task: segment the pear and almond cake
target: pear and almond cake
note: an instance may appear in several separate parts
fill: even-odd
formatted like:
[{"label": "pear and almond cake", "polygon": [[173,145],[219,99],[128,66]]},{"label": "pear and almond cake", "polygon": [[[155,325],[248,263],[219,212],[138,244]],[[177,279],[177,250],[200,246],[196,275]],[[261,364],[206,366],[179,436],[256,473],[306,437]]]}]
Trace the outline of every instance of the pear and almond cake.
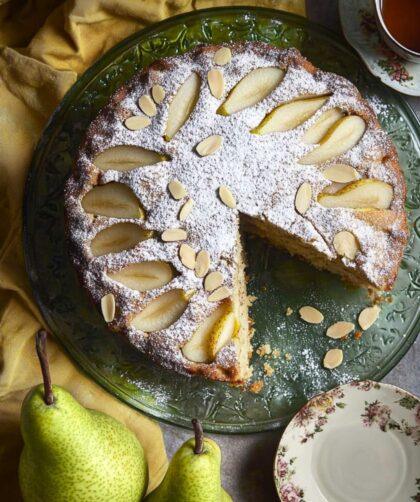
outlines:
[{"label": "pear and almond cake", "polygon": [[68,232],[72,258],[84,284],[101,310],[111,329],[123,332],[135,347],[161,365],[186,374],[199,374],[212,379],[242,384],[249,376],[250,334],[240,229],[260,235],[278,246],[340,276],[358,286],[390,291],[395,280],[408,234],[404,207],[405,185],[395,149],[367,102],[350,82],[339,76],[318,70],[295,49],[279,49],[261,43],[239,43],[230,45],[201,47],[181,56],[163,59],[141,71],[115,93],[90,126],[81,145],[65,192]]}]

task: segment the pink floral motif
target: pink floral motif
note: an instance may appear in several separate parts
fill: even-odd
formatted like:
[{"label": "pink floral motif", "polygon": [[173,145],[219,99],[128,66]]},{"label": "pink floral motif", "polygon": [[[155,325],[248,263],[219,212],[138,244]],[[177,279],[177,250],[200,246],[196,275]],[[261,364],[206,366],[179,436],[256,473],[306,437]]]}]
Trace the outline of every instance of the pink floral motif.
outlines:
[{"label": "pink floral motif", "polygon": [[277,462],[277,472],[280,479],[285,478],[288,472],[288,466],[287,462],[283,458],[279,456]]},{"label": "pink floral motif", "polygon": [[387,73],[391,80],[397,81],[402,84],[413,79],[402,62],[402,59],[396,54],[384,43],[380,37],[377,29],[375,17],[370,12],[365,9],[360,9],[359,11],[361,27],[369,37],[374,36],[377,40],[375,47],[381,54],[384,58],[377,61],[378,66]]},{"label": "pink floral motif", "polygon": [[373,387],[374,389],[378,389],[380,388],[380,384],[376,382],[368,380],[366,381],[354,381],[350,383],[351,386],[363,391],[370,391]]},{"label": "pink floral motif", "polygon": [[301,443],[305,443],[323,430],[323,426],[328,422],[328,417],[337,411],[337,409],[345,407],[345,403],[338,400],[344,398],[344,391],[340,388],[336,388],[313,398],[296,414],[292,423],[294,428],[302,428],[304,433],[301,439]]},{"label": "pink floral motif", "polygon": [[364,425],[369,427],[376,423],[377,423],[380,429],[385,432],[390,421],[391,413],[391,408],[388,406],[380,403],[376,400],[375,402],[371,403],[366,403],[365,412],[362,416]]},{"label": "pink floral motif", "polygon": [[304,497],[304,491],[293,483],[292,479],[295,474],[295,470],[293,469],[293,465],[296,461],[296,457],[286,459],[287,451],[287,447],[283,446],[277,453],[277,460],[276,464],[277,468],[277,474],[276,483],[282,502],[305,502]]},{"label": "pink floral motif", "polygon": [[314,418],[315,414],[311,408],[308,402],[308,404],[303,407],[295,416],[294,418],[295,426],[301,427],[306,425]]},{"label": "pink floral motif", "polygon": [[[415,445],[420,444],[420,425],[409,425],[406,420],[402,419],[400,423],[395,420],[391,417],[391,408],[388,406],[383,404],[378,401],[374,401],[373,403],[365,403],[365,413],[361,415],[363,424],[368,427],[369,427],[376,423],[383,432],[390,430],[396,430],[404,434],[412,439]],[[415,420],[419,424],[418,411],[417,407],[420,407],[420,403],[416,405],[417,399],[408,395],[397,402],[403,407],[407,409],[414,410],[415,407]]]},{"label": "pink floral motif", "polygon": [[291,483],[288,483],[280,487],[280,494],[282,498],[282,502],[301,502],[304,495],[303,491]]}]

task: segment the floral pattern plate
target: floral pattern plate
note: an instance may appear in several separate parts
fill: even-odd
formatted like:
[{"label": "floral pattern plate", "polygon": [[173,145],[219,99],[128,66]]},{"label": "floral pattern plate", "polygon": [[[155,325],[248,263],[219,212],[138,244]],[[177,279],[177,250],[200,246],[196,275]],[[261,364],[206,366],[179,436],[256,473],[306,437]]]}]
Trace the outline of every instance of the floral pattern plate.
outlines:
[{"label": "floral pattern plate", "polygon": [[344,35],[348,42],[359,54],[372,74],[380,78],[383,83],[401,93],[414,96],[420,96],[420,64],[409,62],[401,58],[390,49],[381,38],[378,31],[375,18],[373,2],[369,0],[339,0],[339,11],[341,24]]},{"label": "floral pattern plate", "polygon": [[355,381],[314,397],[295,415],[282,436],[275,459],[274,470],[275,483],[281,502],[420,502],[420,400],[413,395],[392,385],[368,381]]},{"label": "floral pattern plate", "polygon": [[[83,370],[111,393],[142,412],[174,424],[190,427],[191,416],[199,417],[207,431],[246,433],[277,428],[285,424],[310,397],[354,379],[380,379],[398,362],[414,341],[420,329],[420,145],[419,122],[402,99],[381,84],[367,72],[357,56],[333,34],[301,17],[274,10],[238,7],[203,10],[168,19],[139,32],[120,43],[99,60],[76,82],[52,117],[39,143],[27,181],[24,212],[25,249],[28,271],[36,299],[48,326]],[[86,128],[113,92],[139,69],[162,57],[182,53],[200,44],[219,43],[239,40],[260,40],[282,47],[297,47],[315,64],[325,70],[341,74],[354,82],[375,109],[382,124],[396,145],[408,184],[407,205],[411,232],[392,297],[383,298],[379,320],[359,338],[352,336],[345,342],[330,339],[324,335],[326,326],[343,319],[355,322],[361,309],[373,303],[366,290],[347,287],[339,278],[310,266],[270,246],[261,239],[245,239],[248,261],[248,293],[258,298],[250,308],[256,331],[252,341],[255,348],[269,344],[273,352],[261,357],[255,351],[251,362],[256,393],[200,378],[190,378],[164,370],[143,357],[120,336],[110,332],[80,284],[67,253],[64,230],[63,185],[72,168],[72,160]],[[336,370],[326,370],[321,365],[326,350],[338,345],[345,351],[344,363]],[[302,305],[313,305],[325,314],[323,325],[310,325],[303,322],[297,312]],[[289,308],[294,311],[290,316],[284,315]]]}]

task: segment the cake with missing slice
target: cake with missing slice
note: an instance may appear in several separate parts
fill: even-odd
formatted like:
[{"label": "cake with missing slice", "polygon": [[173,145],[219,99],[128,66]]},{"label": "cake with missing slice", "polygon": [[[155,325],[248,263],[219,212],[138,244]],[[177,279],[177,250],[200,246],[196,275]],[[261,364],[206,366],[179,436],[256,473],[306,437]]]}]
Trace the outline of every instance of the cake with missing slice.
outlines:
[{"label": "cake with missing slice", "polygon": [[110,328],[123,333],[136,348],[160,365],[182,373],[240,384],[249,377],[250,335],[241,234],[242,230],[267,238],[270,242],[361,287],[390,290],[394,284],[406,240],[405,185],[394,147],[371,109],[352,83],[339,76],[318,70],[295,49],[280,49],[262,43],[240,43],[223,46],[204,46],[178,57],[162,59],[140,72],[114,94],[87,130],[65,190],[67,229],[71,255],[83,283],[101,310]]}]

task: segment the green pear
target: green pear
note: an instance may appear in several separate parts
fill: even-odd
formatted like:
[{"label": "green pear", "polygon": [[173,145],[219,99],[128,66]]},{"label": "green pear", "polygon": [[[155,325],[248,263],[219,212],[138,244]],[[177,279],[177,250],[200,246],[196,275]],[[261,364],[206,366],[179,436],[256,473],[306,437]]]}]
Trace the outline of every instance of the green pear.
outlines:
[{"label": "green pear", "polygon": [[220,471],[221,463],[221,453],[217,443],[210,439],[204,438],[200,422],[194,418],[193,423],[195,436],[184,443],[172,458],[168,470],[162,483],[146,497],[145,502],[232,502],[231,496],[222,488]]},{"label": "green pear", "polygon": [[145,454],[135,435],[121,423],[106,414],[85,408],[77,402],[69,392],[51,382],[45,348],[46,333],[42,330],[37,334],[36,345],[45,384],[37,386],[30,391],[23,402],[21,414],[21,428],[24,444],[19,467],[19,480],[24,502],[100,502],[104,501],[137,502],[142,498],[147,487],[148,473]]}]

